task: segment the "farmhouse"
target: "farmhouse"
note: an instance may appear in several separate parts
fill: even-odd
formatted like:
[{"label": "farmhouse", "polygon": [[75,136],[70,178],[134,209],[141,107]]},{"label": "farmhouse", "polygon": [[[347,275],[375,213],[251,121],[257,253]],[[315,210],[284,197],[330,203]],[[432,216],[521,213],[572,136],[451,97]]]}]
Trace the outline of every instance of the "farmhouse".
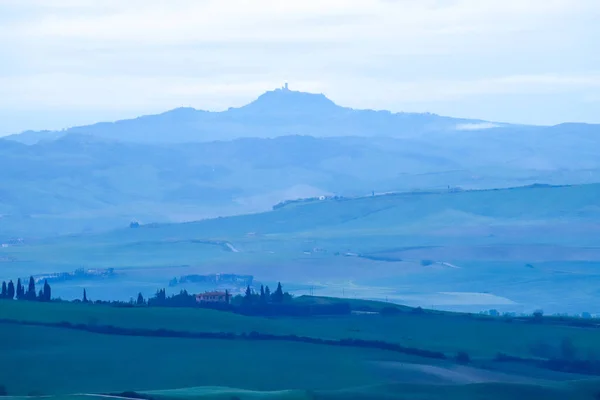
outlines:
[{"label": "farmhouse", "polygon": [[228,303],[230,296],[227,292],[214,291],[212,292],[207,292],[196,295],[196,300],[199,304],[201,302],[220,303]]}]

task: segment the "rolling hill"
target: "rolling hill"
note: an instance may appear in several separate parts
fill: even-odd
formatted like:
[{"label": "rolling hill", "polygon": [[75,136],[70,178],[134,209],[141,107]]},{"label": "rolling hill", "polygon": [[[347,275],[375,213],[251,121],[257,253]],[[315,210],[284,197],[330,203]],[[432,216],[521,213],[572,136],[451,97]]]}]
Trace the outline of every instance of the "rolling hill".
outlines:
[{"label": "rolling hill", "polygon": [[[532,318],[508,318],[405,310],[395,315],[353,314],[323,317],[250,317],[228,312],[198,308],[118,307],[108,305],[58,302],[44,303],[0,299],[0,348],[5,362],[0,365],[3,392],[15,396],[42,397],[54,399],[125,398],[154,400],[187,399],[346,399],[350,398],[373,399],[433,399],[494,398],[595,399],[600,390],[596,370],[560,371],[549,360],[556,356],[564,362],[565,355],[597,365],[597,326],[591,323],[575,328],[571,324],[578,320],[545,318],[542,322],[532,323]],[[394,347],[374,348],[356,345],[360,341],[403,346],[404,351],[393,351]],[[458,351],[471,356],[466,362],[454,359]],[[406,349],[430,349],[427,353],[412,353]],[[565,341],[571,344],[571,351],[563,351]],[[131,359],[137,360],[132,369]],[[259,333],[264,339],[255,339]]]},{"label": "rolling hill", "polygon": [[[42,240],[28,240],[0,249],[0,259],[4,260],[1,279],[53,272],[66,272],[81,268],[116,268],[117,277],[115,281],[65,283],[60,289],[67,297],[80,295],[82,285],[107,285],[101,296],[127,298],[138,291],[150,295],[174,277],[190,274],[223,272],[255,275],[257,283],[273,284],[282,280],[292,292],[376,299],[388,299],[406,304],[451,309],[479,310],[491,308],[521,312],[542,308],[549,312],[600,312],[595,305],[598,298],[600,254],[600,184],[569,186],[534,186],[497,190],[404,193],[352,198],[315,199],[288,203],[268,212],[176,224],[150,224],[98,234],[86,234]],[[200,290],[192,284],[189,290]]]},{"label": "rolling hill", "polygon": [[0,139],[0,170],[10,171],[0,183],[0,238],[34,237],[110,229],[126,225],[133,220],[143,222],[181,222],[213,217],[264,211],[280,201],[324,195],[355,196],[376,193],[431,190],[457,186],[470,189],[484,189],[525,185],[537,183],[560,184],[600,182],[600,163],[594,150],[600,146],[600,137],[583,132],[572,140],[565,139],[561,134],[540,138],[541,133],[531,132],[529,137],[487,130],[483,132],[439,133],[416,139],[349,137],[323,138],[308,136],[286,136],[270,139],[249,138],[214,142],[163,145],[119,142],[92,136],[71,134],[56,140],[27,145]]}]

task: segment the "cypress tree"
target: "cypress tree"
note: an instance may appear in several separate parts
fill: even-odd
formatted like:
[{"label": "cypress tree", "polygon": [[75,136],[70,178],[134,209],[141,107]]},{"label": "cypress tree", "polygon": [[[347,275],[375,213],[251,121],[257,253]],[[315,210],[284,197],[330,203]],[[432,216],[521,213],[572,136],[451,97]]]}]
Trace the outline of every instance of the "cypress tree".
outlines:
[{"label": "cypress tree", "polygon": [[225,300],[226,304],[229,304],[230,302],[230,295],[227,289],[225,291]]},{"label": "cypress tree", "polygon": [[52,297],[51,296],[51,288],[46,279],[44,283],[43,294],[43,300],[47,302],[50,302]]},{"label": "cypress tree", "polygon": [[265,290],[263,285],[261,285],[260,295],[260,299],[261,303],[265,303],[266,301],[266,297]]},{"label": "cypress tree", "polygon": [[252,302],[252,294],[250,286],[248,285],[245,293],[244,300],[247,304],[251,304]]},{"label": "cypress tree", "polygon": [[266,285],[265,292],[265,298],[266,302],[272,301],[271,300],[271,292],[269,287],[267,286]]},{"label": "cypress tree", "polygon": [[35,300],[36,298],[36,294],[35,281],[32,275],[29,280],[27,295],[28,296],[26,296],[28,300]]},{"label": "cypress tree", "polygon": [[12,300],[15,296],[15,289],[14,284],[11,279],[8,284],[7,291],[7,298]]},{"label": "cypress tree", "polygon": [[276,291],[273,293],[272,298],[273,302],[278,303],[282,303],[284,298],[283,293],[282,287],[280,282],[279,281]]},{"label": "cypress tree", "polygon": [[40,301],[44,301],[44,294],[42,289],[40,289],[37,296],[37,300]]},{"label": "cypress tree", "polygon": [[155,294],[153,298],[149,298],[147,301],[148,305],[156,305],[160,306],[166,304],[166,293],[164,288],[162,289],[158,289]]},{"label": "cypress tree", "polygon": [[83,293],[83,297],[82,301],[83,303],[87,303],[88,302],[86,290],[84,287]]},{"label": "cypress tree", "polygon": [[144,305],[145,303],[145,301],[141,292],[139,293],[138,294],[137,301],[137,305]]},{"label": "cypress tree", "polygon": [[0,298],[4,299],[8,298],[7,286],[5,281],[2,282],[2,287],[0,295]]},{"label": "cypress tree", "polygon": [[22,285],[21,280],[22,279],[18,278],[16,290],[16,295],[18,300],[23,299],[24,295],[24,289]]}]

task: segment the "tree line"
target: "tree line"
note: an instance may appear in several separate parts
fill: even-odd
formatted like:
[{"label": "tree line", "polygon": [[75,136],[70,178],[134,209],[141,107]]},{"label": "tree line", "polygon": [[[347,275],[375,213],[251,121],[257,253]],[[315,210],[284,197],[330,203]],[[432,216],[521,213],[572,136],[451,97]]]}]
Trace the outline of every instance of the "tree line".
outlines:
[{"label": "tree line", "polygon": [[[244,294],[233,296],[226,289],[224,302],[198,302],[195,294],[191,294],[182,289],[179,293],[167,296],[165,289],[157,290],[154,296],[147,299],[140,293],[129,301],[103,301],[99,300],[93,301],[88,298],[87,291],[83,289],[82,298],[73,300],[74,303],[104,304],[116,307],[175,307],[206,308],[249,315],[278,316],[302,316],[348,314],[352,311],[348,303],[322,304],[305,304],[301,302],[296,302],[290,293],[284,291],[282,285],[278,282],[276,290],[272,292],[269,286],[261,285],[260,291],[256,291],[248,285]],[[16,287],[12,280],[7,283],[3,281],[0,299],[11,299],[46,302],[55,301],[63,301],[59,298],[53,300],[51,286],[45,281],[42,289],[36,292],[35,281],[31,276],[27,288],[22,284],[21,279],[17,280]]]},{"label": "tree line", "polygon": [[281,283],[278,283],[276,290],[272,293],[268,286],[261,285],[260,292],[256,292],[248,285],[244,295],[231,295],[228,290],[225,290],[225,298],[223,302],[198,302],[195,294],[188,293],[187,290],[182,290],[177,294],[167,296],[165,288],[158,290],[155,295],[147,299],[144,298],[142,293],[138,293],[137,298],[130,301],[130,304],[140,306],[183,307],[197,307],[223,309],[231,310],[240,307],[258,306],[269,304],[277,304],[288,303],[292,301],[293,296],[287,292],[284,292]]},{"label": "tree line", "polygon": [[260,291],[256,291],[248,285],[243,295],[231,296],[229,291],[225,290],[225,302],[198,302],[195,295],[183,290],[168,297],[164,288],[159,290],[154,295],[146,300],[140,292],[136,299],[131,299],[129,303],[112,304],[116,306],[135,307],[143,306],[154,307],[183,307],[206,308],[237,313],[246,315],[279,316],[303,316],[349,314],[351,310],[349,303],[342,302],[331,304],[307,304],[295,301],[290,293],[284,291],[282,285],[278,282],[276,290],[272,292],[268,286],[261,285]]},{"label": "tree line", "polygon": [[181,331],[164,328],[157,329],[137,328],[130,328],[111,325],[87,324],[76,324],[65,321],[59,322],[22,321],[6,319],[0,319],[0,323],[28,326],[40,326],[61,328],[102,334],[147,337],[164,337],[194,339],[246,340],[251,341],[262,341],[271,340],[296,342],[345,347],[357,347],[387,350],[405,354],[434,359],[447,359],[446,354],[442,352],[403,346],[396,343],[379,340],[355,339],[351,338],[329,339],[314,337],[300,336],[293,334],[276,334],[262,333],[254,331],[238,333],[231,332],[191,331]]},{"label": "tree line", "polygon": [[232,301],[239,305],[253,305],[270,304],[268,303],[277,304],[287,303],[292,302],[293,296],[287,292],[284,292],[281,283],[279,282],[275,291],[272,294],[269,286],[265,286],[261,285],[260,292],[254,292],[250,286],[247,286],[244,296],[239,295]]},{"label": "tree line", "polygon": [[[287,292],[284,292],[281,283],[278,283],[276,290],[272,293],[268,286],[261,285],[260,292],[256,292],[248,285],[244,295],[239,295],[233,296],[225,289],[225,301],[219,304],[223,305],[238,306],[244,305],[247,306],[265,304],[280,304],[286,302],[290,302],[294,297]],[[154,296],[147,299],[144,298],[142,292],[138,293],[137,298],[130,301],[131,304],[141,306],[143,305],[154,306],[189,307],[203,305],[217,307],[219,303],[198,303],[194,294],[189,294],[186,290],[182,290],[177,294],[167,296],[164,288],[157,291]]]},{"label": "tree line", "polygon": [[43,287],[38,291],[36,291],[35,279],[31,275],[27,288],[23,285],[20,278],[17,280],[17,284],[15,285],[11,279],[7,284],[6,280],[2,282],[2,286],[0,294],[0,299],[7,299],[12,300],[16,298],[18,300],[39,301],[48,302],[52,300],[52,293],[51,288],[47,281],[45,281]]}]

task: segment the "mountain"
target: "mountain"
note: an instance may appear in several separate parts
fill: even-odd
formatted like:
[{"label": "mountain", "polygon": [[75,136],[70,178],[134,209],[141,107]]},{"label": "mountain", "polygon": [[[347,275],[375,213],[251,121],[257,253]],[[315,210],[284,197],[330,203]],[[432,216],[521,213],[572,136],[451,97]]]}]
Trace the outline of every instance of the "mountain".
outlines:
[{"label": "mountain", "polygon": [[338,106],[322,94],[301,93],[283,88],[265,93],[246,106],[221,112],[210,112],[184,108],[134,119],[73,128],[62,131],[27,132],[0,140],[0,171],[8,171],[0,182],[0,237],[32,237],[113,228],[137,220],[144,222],[180,222],[212,217],[265,211],[281,201],[325,195],[355,196],[375,192],[419,191],[452,187],[475,189],[497,188],[541,183],[558,185],[600,182],[600,163],[596,149],[600,148],[599,125],[565,124],[549,127],[494,124],[483,121],[458,119],[428,114],[392,113],[386,111],[356,110]]},{"label": "mountain", "polygon": [[246,106],[221,112],[211,112],[187,108],[178,108],[161,114],[144,116],[138,118],[113,122],[103,122],[87,126],[74,127],[60,131],[29,131],[7,137],[7,139],[29,144],[36,143],[42,140],[53,140],[58,137],[70,134],[86,134],[114,140],[144,143],[173,143],[200,142],[255,137],[265,138],[289,135],[308,135],[320,137],[355,136],[371,137],[375,136],[410,137],[434,131],[455,131],[465,126],[479,126],[483,121],[444,117],[433,114],[403,113],[392,113],[388,111],[358,110],[338,106],[322,94],[304,93],[283,88],[267,92]]}]

